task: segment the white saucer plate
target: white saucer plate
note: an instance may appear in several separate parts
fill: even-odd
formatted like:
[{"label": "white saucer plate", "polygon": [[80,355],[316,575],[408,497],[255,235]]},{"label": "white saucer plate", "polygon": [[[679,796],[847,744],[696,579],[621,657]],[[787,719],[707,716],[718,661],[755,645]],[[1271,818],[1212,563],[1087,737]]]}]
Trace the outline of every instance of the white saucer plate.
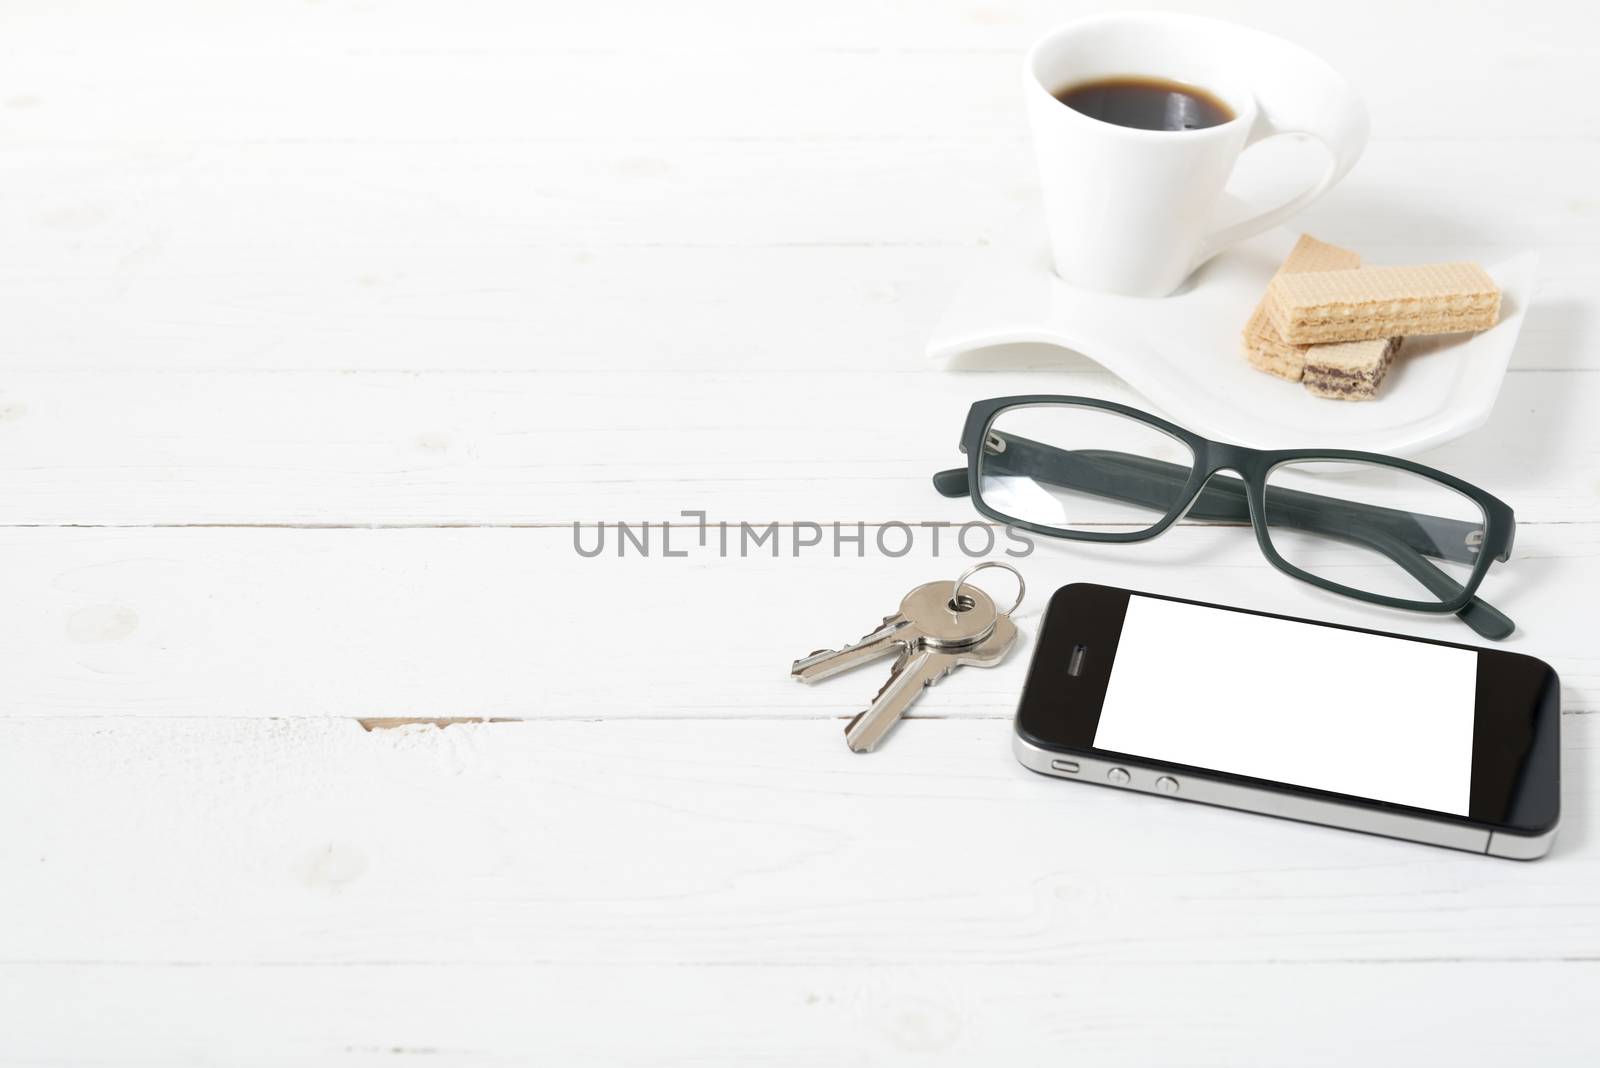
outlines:
[{"label": "white saucer plate", "polygon": [[1530,251],[1484,265],[1503,290],[1500,323],[1483,333],[1406,339],[1376,399],[1361,403],[1316,398],[1302,387],[1254,370],[1241,354],[1240,331],[1298,233],[1278,229],[1224,252],[1199,270],[1176,295],[1157,299],[1114,296],[1072,288],[1052,274],[1042,219],[1023,222],[984,252],[984,260],[957,296],[929,340],[928,356],[947,361],[998,345],[1041,343],[1070,349],[1114,372],[1175,422],[1205,436],[1260,448],[1352,448],[1398,454],[1417,453],[1464,435],[1487,421],[1500,389],[1533,290],[1538,256]]}]

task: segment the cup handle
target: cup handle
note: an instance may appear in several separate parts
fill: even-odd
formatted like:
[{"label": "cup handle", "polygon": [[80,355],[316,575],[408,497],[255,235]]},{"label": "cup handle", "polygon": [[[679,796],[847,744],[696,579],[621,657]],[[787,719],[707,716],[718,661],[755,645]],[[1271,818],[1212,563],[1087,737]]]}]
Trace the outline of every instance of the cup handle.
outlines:
[{"label": "cup handle", "polygon": [[1307,67],[1286,55],[1278,62],[1265,64],[1255,77],[1257,114],[1245,146],[1285,134],[1307,134],[1321,143],[1331,157],[1326,170],[1311,187],[1280,205],[1266,209],[1214,231],[1203,239],[1196,265],[1202,263],[1226,247],[1276,226],[1323,195],[1351,169],[1362,153],[1368,139],[1369,119],[1364,105],[1351,86],[1337,72],[1319,63]]}]

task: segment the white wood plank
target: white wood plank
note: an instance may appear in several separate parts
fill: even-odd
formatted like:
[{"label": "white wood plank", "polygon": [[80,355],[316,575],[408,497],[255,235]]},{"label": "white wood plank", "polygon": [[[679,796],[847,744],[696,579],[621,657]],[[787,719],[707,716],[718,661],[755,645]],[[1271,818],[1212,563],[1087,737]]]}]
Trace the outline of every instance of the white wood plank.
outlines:
[{"label": "white wood plank", "polygon": [[[644,0],[606,0],[552,13],[509,0],[475,0],[450,4],[450,18],[440,18],[438,0],[393,0],[380,10],[358,2],[326,2],[288,11],[252,0],[164,0],[165,23],[138,17],[113,0],[85,0],[68,12],[37,0],[19,0],[6,6],[9,26],[65,51],[106,50],[121,40],[182,57],[186,41],[202,36],[225,53],[252,57],[289,51],[320,52],[359,51],[455,54],[708,50],[758,47],[768,51],[990,51],[1020,47],[1041,29],[1090,10],[1138,9],[1139,0],[1108,0],[1092,5],[1035,0],[992,0],[977,7],[964,0],[871,0],[816,4],[804,12],[754,11],[737,0],[703,0],[671,10]],[[1173,0],[1168,10],[1187,10],[1243,21],[1352,57],[1403,56],[1416,65],[1416,37],[1430,35],[1441,49],[1481,43],[1483,33],[1493,32],[1502,55],[1482,56],[1485,63],[1581,53],[1592,44],[1569,33],[1572,8],[1560,0],[1530,0],[1509,14],[1485,2],[1466,6],[1462,18],[1441,21],[1425,0],[1349,0],[1349,22],[1266,0]],[[1372,34],[1369,25],[1382,16],[1393,33]]]},{"label": "white wood plank", "polygon": [[[9,150],[0,222],[29,255],[7,248],[7,283],[74,274],[150,243],[136,265],[139,279],[216,274],[218,284],[234,284],[276,264],[284,287],[295,281],[285,262],[298,250],[317,248],[338,258],[412,255],[411,271],[427,270],[421,247],[502,257],[531,247],[626,248],[633,247],[972,246],[1038,200],[1031,143],[1021,132],[1005,136],[858,141],[798,138],[757,143],[608,136],[584,142],[468,142],[439,152],[403,142],[259,142],[226,146],[161,143],[134,154],[125,145],[28,143]],[[1367,252],[1374,261],[1527,247],[1588,250],[1600,243],[1600,208],[1585,196],[1582,178],[1600,168],[1600,145],[1592,141],[1487,139],[1449,141],[1379,141],[1341,185],[1296,220],[1296,225]],[[1556,261],[1561,272],[1592,278],[1593,263],[1573,255]],[[1486,211],[1484,204],[1518,203],[1516,211]],[[305,265],[325,278],[319,255]],[[1475,174],[1471,186],[1455,181],[1468,168]],[[505,290],[526,284],[521,277],[504,279]]]},{"label": "white wood plank", "polygon": [[[922,352],[932,327],[979,256],[977,248],[877,246],[860,248],[528,248],[508,250],[423,247],[398,250],[332,248],[306,242],[248,259],[218,249],[184,256],[184,267],[144,270],[146,254],[162,258],[161,242],[100,250],[65,271],[41,276],[8,259],[15,299],[0,347],[0,365],[10,370],[189,368],[193,369],[682,371],[931,369]],[[1584,290],[1588,276],[1561,265],[1546,273],[1513,358],[1514,366],[1532,369],[1594,368],[1597,337]],[[1061,349],[1039,347],[1022,355],[995,353],[988,357],[1003,368],[1083,365]],[[1595,262],[1589,250],[1573,250],[1567,261]],[[1415,259],[1437,259],[1441,254],[1420,249]]]},{"label": "white wood plank", "polygon": [[[733,3],[653,11],[645,3],[593,3],[584,14],[512,4],[452,5],[447,18],[436,5],[321,4],[286,13],[273,6],[174,6],[167,18],[138,20],[106,3],[11,15],[0,98],[27,102],[11,120],[22,139],[357,138],[428,141],[539,136],[587,137],[606,125],[670,136],[763,136],[775,130],[836,136],[921,135],[1021,127],[1015,84],[1021,52],[1040,31],[1077,14],[1142,4],[947,3],[826,5],[783,13],[736,11]],[[1487,125],[1525,137],[1580,138],[1600,131],[1583,89],[1597,49],[1569,3],[1547,0],[1442,19],[1427,0],[1367,0],[1342,6],[1336,19],[1310,5],[1192,1],[1177,5],[1231,17],[1295,38],[1320,52],[1364,89],[1389,136],[1479,137]]]},{"label": "white wood plank", "polygon": [[[830,531],[821,549],[790,556],[795,531],[784,528],[782,555],[718,555],[716,533],[702,549],[689,529],[675,531],[674,546],[686,558],[607,554],[589,560],[576,555],[570,528],[386,530],[0,530],[0,587],[7,591],[0,636],[9,667],[0,677],[0,715],[70,717],[501,717],[534,719],[843,718],[862,709],[883,678],[876,669],[805,688],[786,675],[792,658],[865,634],[916,584],[960,573],[970,562],[947,529],[935,558],[930,530],[921,529],[909,555],[886,558],[875,547],[877,528],[866,528],[866,557],[834,558]],[[924,695],[913,714],[1004,719],[1013,714],[1037,624],[1052,590],[1082,580],[1467,643],[1475,636],[1457,620],[1381,609],[1320,592],[1273,571],[1244,529],[1189,527],[1144,545],[1105,548],[1045,542],[1019,564],[1032,590],[1019,618],[1025,641],[1000,668],[965,672]],[[1600,711],[1600,670],[1589,621],[1600,586],[1600,524],[1535,525],[1519,535],[1517,557],[1491,574],[1483,595],[1518,621],[1521,629],[1503,647],[1546,658],[1560,671],[1568,711]],[[1004,575],[985,582],[1001,597],[1012,588]],[[903,531],[884,538],[895,552]]]},{"label": "white wood plank", "polygon": [[[1595,1058],[1594,1038],[1569,1024],[1573,1005],[1593,991],[1600,966],[1587,962],[1496,967],[1468,963],[1293,966],[1176,966],[1140,970],[1082,965],[816,967],[558,966],[431,967],[406,965],[327,967],[0,966],[0,998],[37,1009],[14,1016],[0,1037],[0,1056],[8,1065],[204,1063],[214,1065],[390,1065],[414,1058],[429,1064],[953,1065],[1038,1062],[1047,1057],[1101,1065],[1144,1065],[1176,1059],[1193,1066],[1434,1063],[1447,1049],[1452,1065],[1581,1064]],[[595,1005],[607,1006],[611,1026],[596,1025]],[[1296,1021],[1293,1028],[1267,1026],[1274,1019]]]},{"label": "white wood plank", "polygon": [[[733,373],[687,377],[678,373],[365,374],[17,373],[0,382],[0,524],[258,523],[330,525],[682,521],[682,509],[704,509],[714,521],[966,521],[977,518],[967,501],[942,499],[930,486],[933,472],[965,463],[955,446],[968,405],[979,397],[1048,392],[1104,396],[1148,406],[1105,372],[941,373],[923,369],[900,373],[863,368],[855,372]],[[1476,482],[1510,501],[1522,522],[1600,522],[1600,426],[1586,414],[1600,407],[1600,375],[1524,372],[1512,375],[1488,426],[1425,457],[1429,463]]]},{"label": "white wood plank", "polygon": [[[980,241],[1036,199],[1026,142],[1009,140],[736,143],[607,141],[581,144],[473,144],[417,158],[417,146],[292,144],[18,147],[0,178],[0,274],[9,295],[0,364],[11,368],[114,367],[498,369],[787,369],[921,366],[922,343],[958,283],[978,262]],[[1600,367],[1600,338],[1585,309],[1599,282],[1600,215],[1582,183],[1600,164],[1593,142],[1380,143],[1348,182],[1299,221],[1306,229],[1359,248],[1377,263],[1496,257],[1526,246],[1543,250],[1539,296],[1516,354],[1517,367]],[[1485,210],[1483,204],[1521,204],[1517,211]]]},{"label": "white wood plank", "polygon": [[910,965],[1144,965],[1343,962],[1583,960],[1600,959],[1600,853],[1595,849],[1597,716],[1565,716],[1564,832],[1550,858],[1530,865],[1043,778],[1010,757],[1005,720],[913,722],[870,758],[849,753],[832,723],[528,723],[364,731],[352,721],[0,720],[0,777],[13,801],[0,807],[8,911],[26,919],[0,930],[0,962],[23,963]]}]

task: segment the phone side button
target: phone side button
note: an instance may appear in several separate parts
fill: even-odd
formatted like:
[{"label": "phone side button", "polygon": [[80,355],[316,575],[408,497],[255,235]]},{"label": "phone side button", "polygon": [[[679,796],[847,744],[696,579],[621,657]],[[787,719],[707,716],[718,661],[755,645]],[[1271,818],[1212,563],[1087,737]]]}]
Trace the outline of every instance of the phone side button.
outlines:
[{"label": "phone side button", "polygon": [[1126,769],[1119,767],[1112,767],[1107,774],[1107,778],[1112,784],[1119,785],[1126,785],[1130,780],[1130,774]]},{"label": "phone side button", "polygon": [[1079,762],[1059,759],[1054,759],[1049,763],[1053,771],[1069,774],[1075,774],[1079,772]]},{"label": "phone side button", "polygon": [[1157,789],[1164,793],[1173,794],[1178,792],[1180,788],[1179,781],[1170,776],[1162,776],[1157,779],[1155,784]]}]

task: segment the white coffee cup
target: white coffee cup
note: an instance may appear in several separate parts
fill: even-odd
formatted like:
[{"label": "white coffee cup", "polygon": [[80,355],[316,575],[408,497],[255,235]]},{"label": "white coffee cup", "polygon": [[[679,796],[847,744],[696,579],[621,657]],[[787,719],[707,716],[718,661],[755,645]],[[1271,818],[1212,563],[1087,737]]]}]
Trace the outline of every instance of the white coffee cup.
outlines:
[{"label": "white coffee cup", "polygon": [[[1203,17],[1160,12],[1090,16],[1052,30],[1029,51],[1023,70],[1024,91],[1035,145],[1054,265],[1059,278],[1077,287],[1138,296],[1164,296],[1177,289],[1194,269],[1228,245],[1273,227],[1321,196],[1352,167],[1366,144],[1368,123],[1365,107],[1346,80],[1320,59],[1297,45],[1255,30]],[[1092,118],[1059,102],[1056,92],[1086,82],[1126,76],[1162,78],[1205,89],[1230,107],[1235,118],[1209,128],[1169,131],[1130,128]],[[1223,193],[1245,147],[1267,138],[1290,133],[1308,134],[1325,146],[1330,158],[1324,173],[1303,192],[1276,206],[1251,205],[1245,218],[1222,219]]]}]

